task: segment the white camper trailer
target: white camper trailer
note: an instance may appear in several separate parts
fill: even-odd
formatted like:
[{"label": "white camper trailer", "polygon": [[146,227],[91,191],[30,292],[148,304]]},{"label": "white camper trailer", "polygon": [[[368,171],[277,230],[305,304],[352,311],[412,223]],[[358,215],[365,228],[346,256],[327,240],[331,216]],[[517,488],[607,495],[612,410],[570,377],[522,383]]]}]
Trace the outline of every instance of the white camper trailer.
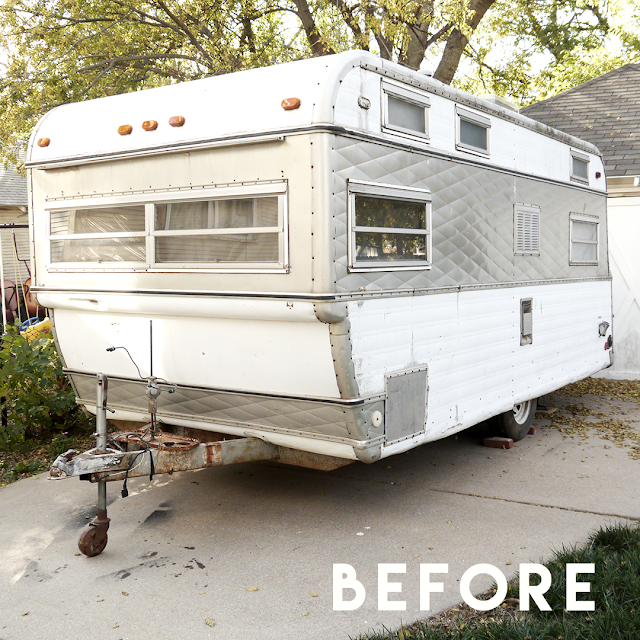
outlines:
[{"label": "white camper trailer", "polygon": [[34,249],[34,294],[50,314],[61,354],[80,403],[96,412],[96,373],[108,377],[111,418],[142,423],[149,420],[148,377],[165,390],[152,398],[161,430],[189,434],[191,429],[261,441],[288,451],[295,450],[333,459],[371,462],[449,435],[501,414],[508,434],[522,437],[535,410],[535,399],[611,365],[611,282],[607,259],[605,180],[602,158],[594,146],[366,52],[350,52],[58,107],[44,117],[33,132],[27,161]]}]

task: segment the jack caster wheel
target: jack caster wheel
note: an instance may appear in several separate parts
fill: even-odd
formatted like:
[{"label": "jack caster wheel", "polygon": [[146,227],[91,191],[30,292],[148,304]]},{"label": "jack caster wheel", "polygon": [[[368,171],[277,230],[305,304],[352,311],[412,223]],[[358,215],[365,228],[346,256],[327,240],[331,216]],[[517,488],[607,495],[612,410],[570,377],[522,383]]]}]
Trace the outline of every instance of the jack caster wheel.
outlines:
[{"label": "jack caster wheel", "polygon": [[515,405],[513,409],[497,416],[493,419],[495,424],[503,436],[510,438],[514,441],[518,441],[522,439],[527,435],[535,417],[537,403],[537,399],[534,399]]},{"label": "jack caster wheel", "polygon": [[93,557],[102,553],[106,546],[108,541],[107,531],[100,531],[98,527],[94,526],[90,526],[83,531],[79,538],[78,543],[79,550],[85,555],[89,557]]}]

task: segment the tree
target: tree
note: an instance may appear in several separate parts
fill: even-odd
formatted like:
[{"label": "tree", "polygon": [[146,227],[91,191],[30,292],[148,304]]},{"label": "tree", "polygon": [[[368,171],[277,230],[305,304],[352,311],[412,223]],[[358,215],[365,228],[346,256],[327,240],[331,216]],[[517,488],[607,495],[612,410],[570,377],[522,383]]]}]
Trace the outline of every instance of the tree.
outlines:
[{"label": "tree", "polygon": [[435,77],[450,84],[470,37],[495,0],[69,0],[6,0],[0,11],[0,38],[8,54],[0,82],[0,154],[12,161],[42,114],[60,104],[103,96],[355,48],[370,50],[414,68],[419,68],[429,50],[438,48],[439,62]]},{"label": "tree", "polygon": [[[581,83],[626,63],[639,59],[640,45],[638,29],[640,9],[636,0],[499,0],[473,37],[465,52],[469,63],[467,76],[458,78],[457,85],[476,94],[499,93],[525,105]],[[496,48],[496,40],[502,44]]]}]

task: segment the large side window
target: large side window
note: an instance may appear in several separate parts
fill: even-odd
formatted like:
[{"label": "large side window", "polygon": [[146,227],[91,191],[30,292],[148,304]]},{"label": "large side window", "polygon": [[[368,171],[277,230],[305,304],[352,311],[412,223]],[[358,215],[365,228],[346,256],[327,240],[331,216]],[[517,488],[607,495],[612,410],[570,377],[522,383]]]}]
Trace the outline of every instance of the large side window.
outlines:
[{"label": "large side window", "polygon": [[394,84],[382,82],[382,93],[383,107],[382,111],[383,123],[383,129],[404,134],[410,137],[429,138],[429,119],[428,115],[430,104],[428,96]]},{"label": "large side window", "polygon": [[599,257],[599,218],[585,214],[570,213],[570,265],[597,265]]},{"label": "large side window", "polygon": [[90,208],[71,208],[50,212],[50,239],[51,263],[93,263],[117,266],[132,263],[143,264],[147,261],[145,241],[145,205],[141,204],[130,206],[110,206]]},{"label": "large side window", "polygon": [[428,190],[375,183],[348,181],[350,232],[349,257],[351,271],[366,270],[411,269],[429,267],[431,259],[431,195]]},{"label": "large side window", "polygon": [[156,205],[154,218],[155,260],[156,264],[189,264],[198,263],[214,265],[225,264],[253,264],[282,265],[282,254],[281,239],[283,228],[278,195],[262,197],[166,203]]},{"label": "large side window", "polygon": [[255,186],[254,193],[249,186],[202,190],[202,195],[194,199],[193,193],[150,194],[131,196],[141,202],[79,208],[53,204],[50,211],[50,268],[112,269],[117,268],[155,269],[272,270],[286,270],[288,265],[286,182]]}]

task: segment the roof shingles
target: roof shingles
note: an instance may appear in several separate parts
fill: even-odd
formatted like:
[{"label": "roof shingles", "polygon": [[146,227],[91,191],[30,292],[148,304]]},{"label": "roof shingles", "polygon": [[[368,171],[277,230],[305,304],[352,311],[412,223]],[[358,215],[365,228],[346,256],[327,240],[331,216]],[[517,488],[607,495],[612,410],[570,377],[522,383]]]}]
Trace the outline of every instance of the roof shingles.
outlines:
[{"label": "roof shingles", "polygon": [[560,130],[595,144],[603,154],[607,176],[640,176],[640,64],[628,64],[538,103],[522,108],[520,113]]}]

